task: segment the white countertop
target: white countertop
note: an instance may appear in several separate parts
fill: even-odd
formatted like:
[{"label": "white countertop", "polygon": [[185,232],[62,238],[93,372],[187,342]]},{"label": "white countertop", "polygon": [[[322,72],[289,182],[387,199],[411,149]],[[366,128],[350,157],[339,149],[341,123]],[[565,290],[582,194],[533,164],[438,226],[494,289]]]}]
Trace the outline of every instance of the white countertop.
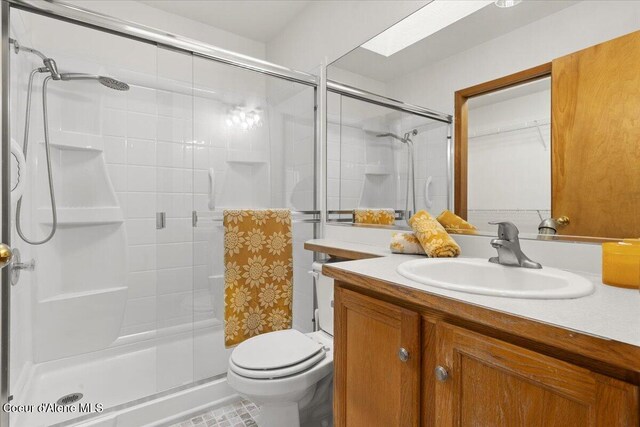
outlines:
[{"label": "white countertop", "polygon": [[618,341],[640,347],[640,294],[638,290],[613,287],[602,284],[600,276],[574,272],[587,278],[595,283],[595,292],[588,296],[575,299],[549,300],[522,299],[486,296],[443,289],[421,284],[405,278],[396,272],[396,268],[404,261],[421,258],[421,256],[392,254],[388,249],[375,246],[324,239],[317,239],[309,242],[321,245],[380,255],[382,258],[376,258],[336,263],[330,266],[345,271],[389,282],[435,295],[438,295],[494,310],[507,313],[605,339]]}]

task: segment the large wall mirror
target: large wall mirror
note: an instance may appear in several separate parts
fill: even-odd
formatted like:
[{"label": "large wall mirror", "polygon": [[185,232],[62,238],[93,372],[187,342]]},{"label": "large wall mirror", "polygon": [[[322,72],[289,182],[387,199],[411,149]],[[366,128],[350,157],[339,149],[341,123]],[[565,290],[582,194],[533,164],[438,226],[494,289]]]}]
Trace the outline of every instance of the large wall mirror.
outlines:
[{"label": "large wall mirror", "polygon": [[[492,221],[514,221],[525,238],[573,240],[640,237],[640,64],[640,2],[603,0],[567,1],[524,0],[511,2],[435,0],[327,67],[334,87],[350,87],[393,100],[385,106],[334,89],[329,95],[328,219],[345,223],[355,222],[352,210],[394,211],[393,227],[406,228],[405,216],[424,208],[435,216],[447,208],[478,227],[477,234],[496,234]],[[451,124],[412,113],[416,105],[440,117],[452,117]]]}]

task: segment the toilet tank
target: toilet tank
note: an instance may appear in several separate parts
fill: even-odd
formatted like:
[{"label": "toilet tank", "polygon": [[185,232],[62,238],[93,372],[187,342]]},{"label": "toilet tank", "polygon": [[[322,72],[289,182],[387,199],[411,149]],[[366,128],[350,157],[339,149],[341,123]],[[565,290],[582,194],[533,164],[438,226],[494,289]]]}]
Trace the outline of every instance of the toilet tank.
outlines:
[{"label": "toilet tank", "polygon": [[333,336],[334,332],[334,308],[333,310],[334,292],[333,279],[325,276],[321,273],[323,263],[313,262],[312,269],[314,274],[316,298],[318,307],[317,315],[317,319],[320,329]]}]

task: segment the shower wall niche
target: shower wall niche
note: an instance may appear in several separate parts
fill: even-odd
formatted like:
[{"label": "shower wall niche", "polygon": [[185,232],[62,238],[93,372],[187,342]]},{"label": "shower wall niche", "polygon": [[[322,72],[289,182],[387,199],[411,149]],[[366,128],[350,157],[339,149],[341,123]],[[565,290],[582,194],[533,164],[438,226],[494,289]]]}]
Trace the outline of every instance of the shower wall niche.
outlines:
[{"label": "shower wall niche", "polygon": [[[50,83],[48,106],[53,175],[57,201],[58,229],[51,242],[38,246],[27,245],[16,234],[12,238],[26,259],[35,259],[35,272],[24,272],[12,295],[13,334],[10,384],[15,403],[53,401],[70,392],[83,392],[87,401],[103,402],[107,409],[165,391],[224,376],[230,351],[223,346],[223,300],[224,284],[222,211],[226,209],[265,208],[315,209],[315,160],[314,88],[194,56],[20,11],[11,11],[11,36],[55,59],[61,72],[83,72],[109,76],[130,84],[129,92],[114,91],[91,81]],[[44,150],[41,83],[35,84],[22,221],[28,236],[44,237],[52,226]],[[297,222],[294,226],[294,325],[301,330],[310,330],[313,307],[311,279],[307,272],[313,260],[301,245],[314,236],[314,224]],[[26,85],[31,69],[41,66],[40,58],[22,53],[11,55],[12,89],[12,137],[22,146]],[[12,418],[12,425],[47,426],[70,419],[74,414],[24,414]]]}]

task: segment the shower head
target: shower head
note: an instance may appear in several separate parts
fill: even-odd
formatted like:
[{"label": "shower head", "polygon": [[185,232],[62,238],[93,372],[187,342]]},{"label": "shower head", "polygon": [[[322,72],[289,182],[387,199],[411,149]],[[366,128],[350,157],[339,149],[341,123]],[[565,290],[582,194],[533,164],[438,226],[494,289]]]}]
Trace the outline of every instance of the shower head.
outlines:
[{"label": "shower head", "polygon": [[117,90],[122,91],[126,91],[130,89],[129,85],[125,83],[110,77],[89,74],[79,73],[64,73],[60,75],[60,79],[65,81],[78,80],[96,80],[100,83],[106,87]]},{"label": "shower head", "polygon": [[131,88],[128,84],[110,77],[103,76],[99,76],[99,78],[98,79],[100,83],[106,87],[117,90],[122,91],[127,91]]},{"label": "shower head", "polygon": [[38,56],[43,60],[44,67],[37,69],[41,72],[50,72],[52,80],[63,80],[67,81],[74,80],[96,80],[106,87],[116,90],[122,91],[126,91],[130,89],[129,85],[125,83],[109,77],[80,73],[66,73],[60,74],[57,67],[55,60],[45,55],[41,52],[35,49],[21,45],[17,40],[10,38],[9,42],[14,45],[14,50],[17,54],[20,51],[28,52]]}]

